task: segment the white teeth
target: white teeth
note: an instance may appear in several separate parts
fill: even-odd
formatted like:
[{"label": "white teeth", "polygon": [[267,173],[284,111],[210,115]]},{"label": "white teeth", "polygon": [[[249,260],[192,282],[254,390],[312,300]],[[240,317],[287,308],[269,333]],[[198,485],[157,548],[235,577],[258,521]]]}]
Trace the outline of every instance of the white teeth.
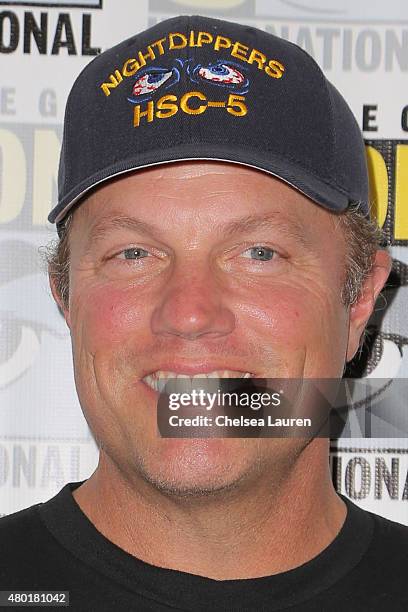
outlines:
[{"label": "white teeth", "polygon": [[154,376],[149,375],[143,378],[143,379],[148,385],[148,386],[152,388],[153,390],[158,391],[158,385],[157,387],[158,380],[153,377]]},{"label": "white teeth", "polygon": [[144,377],[143,380],[152,389],[161,393],[165,388],[166,384],[169,379],[183,379],[186,386],[188,386],[187,381],[192,389],[194,384],[194,379],[203,379],[205,378],[210,379],[233,378],[250,378],[251,374],[248,372],[241,372],[230,370],[220,370],[207,373],[200,373],[190,376],[186,374],[181,374],[168,371],[157,371]]}]

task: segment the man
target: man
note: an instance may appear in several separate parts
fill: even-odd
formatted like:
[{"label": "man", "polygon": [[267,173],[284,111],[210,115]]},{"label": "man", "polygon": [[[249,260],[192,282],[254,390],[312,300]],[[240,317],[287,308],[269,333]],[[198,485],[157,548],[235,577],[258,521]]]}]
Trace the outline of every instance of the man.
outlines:
[{"label": "man", "polygon": [[378,246],[378,232],[370,221],[364,146],[353,115],[336,89],[327,81],[314,61],[296,46],[253,28],[200,17],[182,17],[163,22],[93,59],[77,79],[68,100],[59,178],[59,200],[48,219],[56,224],[62,242],[50,258],[50,287],[71,332],[76,389],[85,415],[101,452],[97,469],[85,483],[69,483],[54,499],[2,519],[0,533],[3,554],[0,569],[2,590],[69,591],[73,610],[407,610],[408,594],[399,572],[407,560],[407,528],[363,511],[336,494],[330,479],[327,438],[165,438],[158,435],[156,409],[160,379],[197,376],[299,379],[341,378],[345,367],[358,350],[365,326],[390,270],[390,256]]}]

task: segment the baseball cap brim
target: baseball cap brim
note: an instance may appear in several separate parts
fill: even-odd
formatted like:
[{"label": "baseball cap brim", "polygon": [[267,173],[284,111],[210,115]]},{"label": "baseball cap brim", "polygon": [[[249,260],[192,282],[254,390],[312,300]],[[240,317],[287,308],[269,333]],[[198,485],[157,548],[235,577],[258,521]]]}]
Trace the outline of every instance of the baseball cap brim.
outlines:
[{"label": "baseball cap brim", "polygon": [[159,165],[187,161],[217,161],[234,163],[263,171],[282,180],[308,197],[314,202],[331,211],[339,213],[347,209],[350,204],[349,197],[346,192],[332,186],[311,174],[309,169],[306,169],[291,161],[276,157],[269,153],[268,159],[259,158],[259,151],[252,154],[248,149],[244,152],[214,145],[205,146],[200,145],[199,151],[196,146],[184,144],[165,151],[149,151],[144,157],[139,154],[136,158],[117,163],[93,175],[70,191],[50,213],[47,220],[51,223],[58,223],[66,216],[70,209],[95,188],[112,179],[131,172]]}]

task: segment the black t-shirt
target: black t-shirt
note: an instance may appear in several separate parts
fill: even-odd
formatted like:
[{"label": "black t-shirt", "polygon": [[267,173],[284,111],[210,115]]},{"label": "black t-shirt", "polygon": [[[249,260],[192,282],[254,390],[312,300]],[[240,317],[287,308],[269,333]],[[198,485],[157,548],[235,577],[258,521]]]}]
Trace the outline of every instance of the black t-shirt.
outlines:
[{"label": "black t-shirt", "polygon": [[190,611],[268,611],[283,610],[313,612],[408,611],[408,528],[362,510],[344,497],[348,509],[345,523],[335,540],[315,558],[295,569],[276,575],[253,579],[218,581],[183,572],[153,566],[130,555],[108,540],[94,527],[73,498],[72,491],[83,483],[68,483],[53,499],[0,519],[0,590],[70,591],[70,610],[96,612],[185,610]]}]

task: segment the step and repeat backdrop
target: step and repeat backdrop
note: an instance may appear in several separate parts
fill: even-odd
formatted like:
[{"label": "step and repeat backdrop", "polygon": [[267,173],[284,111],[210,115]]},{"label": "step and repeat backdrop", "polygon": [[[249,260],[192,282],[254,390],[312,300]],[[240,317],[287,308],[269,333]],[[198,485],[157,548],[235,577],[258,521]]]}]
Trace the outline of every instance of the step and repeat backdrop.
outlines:
[{"label": "step and repeat backdrop", "polygon": [[[297,43],[315,58],[326,74],[348,100],[366,139],[374,213],[385,231],[394,260],[390,281],[369,326],[368,345],[358,360],[350,366],[348,374],[361,379],[369,377],[391,381],[408,376],[408,92],[408,3],[404,0],[200,0],[35,0],[0,3],[0,514],[7,514],[52,497],[66,482],[87,478],[97,465],[97,449],[83,417],[75,390],[69,331],[52,298],[40,248],[56,237],[55,229],[46,218],[56,198],[57,169],[65,101],[74,78],[95,55],[152,24],[176,14],[204,14],[253,25]],[[337,490],[365,508],[408,525],[408,439],[403,431],[398,438],[342,437],[331,442],[331,471]],[[408,410],[408,398],[398,397],[398,410]],[[397,408],[391,400],[382,409],[389,414]]]}]

